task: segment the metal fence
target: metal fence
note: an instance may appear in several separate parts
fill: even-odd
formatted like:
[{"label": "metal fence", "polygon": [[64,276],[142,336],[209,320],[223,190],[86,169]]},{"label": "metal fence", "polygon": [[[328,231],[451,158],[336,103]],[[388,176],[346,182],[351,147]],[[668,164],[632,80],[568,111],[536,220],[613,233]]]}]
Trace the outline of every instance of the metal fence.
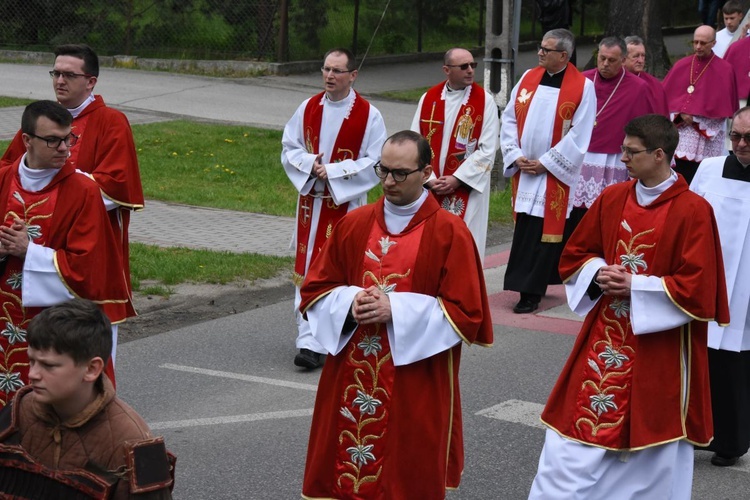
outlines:
[{"label": "metal fence", "polygon": [[[258,60],[275,61],[317,59],[329,48],[337,46],[350,47],[361,56],[371,44],[370,55],[443,51],[452,46],[480,47],[484,42],[486,0],[83,0],[75,2],[64,0],[3,0],[0,4],[0,48],[8,49],[49,51],[60,43],[86,42],[103,55],[133,55],[146,58]],[[573,0],[575,34],[600,33],[606,25],[608,1]],[[666,9],[665,25],[695,24],[698,15],[692,1]],[[523,1],[522,41],[541,38],[540,28],[536,23],[536,1]]]}]

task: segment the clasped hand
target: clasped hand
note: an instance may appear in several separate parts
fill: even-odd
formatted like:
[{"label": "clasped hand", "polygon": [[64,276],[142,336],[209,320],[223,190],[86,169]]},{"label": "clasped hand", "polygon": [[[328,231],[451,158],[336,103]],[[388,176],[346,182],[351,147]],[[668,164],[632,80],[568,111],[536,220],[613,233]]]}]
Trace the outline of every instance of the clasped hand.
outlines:
[{"label": "clasped hand", "polygon": [[27,228],[26,224],[20,218],[15,218],[10,227],[5,225],[0,225],[0,256],[12,255],[18,257],[24,257],[27,251],[29,240]]},{"label": "clasped hand", "polygon": [[628,272],[624,266],[620,265],[610,265],[600,268],[597,276],[596,281],[604,295],[621,296],[626,297],[630,296],[632,280],[632,274]]},{"label": "clasped hand", "polygon": [[388,295],[376,286],[372,286],[359,292],[355,295],[351,310],[353,318],[360,324],[364,325],[368,324],[385,323],[392,319],[390,301]]},{"label": "clasped hand", "polygon": [[533,175],[538,175],[546,172],[547,169],[544,166],[539,160],[529,160],[525,157],[520,157],[514,162],[521,172]]}]

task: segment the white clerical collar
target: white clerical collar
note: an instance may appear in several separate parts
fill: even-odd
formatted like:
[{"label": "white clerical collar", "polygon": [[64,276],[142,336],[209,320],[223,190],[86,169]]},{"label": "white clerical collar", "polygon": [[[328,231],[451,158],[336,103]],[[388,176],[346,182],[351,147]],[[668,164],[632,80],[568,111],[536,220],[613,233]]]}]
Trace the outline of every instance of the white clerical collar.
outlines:
[{"label": "white clerical collar", "polygon": [[553,76],[558,74],[565,70],[567,68],[567,64],[564,66],[559,70],[555,72],[546,71],[548,75],[549,76]]},{"label": "white clerical collar", "polygon": [[384,215],[388,231],[393,234],[398,234],[403,231],[428,197],[428,190],[423,189],[422,193],[419,198],[410,204],[401,206],[393,204],[386,199],[384,201]]},{"label": "white clerical collar", "polygon": [[672,170],[669,177],[664,181],[656,186],[652,187],[645,187],[639,179],[636,183],[636,192],[638,204],[642,206],[647,206],[654,202],[657,198],[673,185],[678,180],[677,173],[673,170]]},{"label": "white clerical collar", "polygon": [[344,105],[350,101],[354,94],[353,90],[351,88],[347,95],[343,98],[337,101],[332,100],[327,91],[325,94],[325,100],[329,105],[340,106]]},{"label": "white clerical collar", "polygon": [[84,109],[90,104],[96,100],[92,92],[78,107],[74,108],[68,110],[74,118],[77,118]]},{"label": "white clerical collar", "polygon": [[22,187],[28,191],[35,192],[39,191],[46,187],[60,170],[60,168],[52,169],[33,169],[28,167],[25,161],[26,159],[26,155],[25,153],[19,164],[19,179],[20,177]]}]

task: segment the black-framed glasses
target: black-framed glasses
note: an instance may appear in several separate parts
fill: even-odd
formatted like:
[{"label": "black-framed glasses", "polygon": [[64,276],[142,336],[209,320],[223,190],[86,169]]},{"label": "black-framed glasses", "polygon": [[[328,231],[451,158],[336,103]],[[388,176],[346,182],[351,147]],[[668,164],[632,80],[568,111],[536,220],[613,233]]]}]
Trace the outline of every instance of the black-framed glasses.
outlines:
[{"label": "black-framed glasses", "polygon": [[467,70],[470,66],[473,69],[477,68],[478,64],[477,62],[471,62],[469,63],[465,63],[458,65],[453,65],[447,64],[444,66],[451,67],[456,67],[463,71]]},{"label": "black-framed glasses", "polygon": [[390,173],[394,181],[398,183],[405,181],[410,174],[421,171],[421,169],[417,169],[409,171],[399,170],[394,170],[383,167],[381,163],[377,162],[374,167],[376,175],[381,179],[386,179],[389,173]]},{"label": "black-framed glasses", "polygon": [[622,153],[626,158],[631,159],[637,154],[645,152],[651,153],[652,152],[660,148],[652,148],[634,151],[627,147],[621,144],[620,148]]},{"label": "black-framed glasses", "polygon": [[48,72],[52,79],[55,80],[62,76],[65,80],[69,80],[81,77],[91,78],[94,75],[69,72],[61,72],[56,70],[52,70]]},{"label": "black-framed glasses", "polygon": [[354,70],[344,70],[336,68],[326,67],[328,66],[323,66],[320,68],[322,73],[332,73],[335,75],[339,75],[349,73],[350,73]]},{"label": "black-framed glasses", "polygon": [[550,52],[558,52],[563,53],[561,52],[566,52],[565,50],[548,48],[544,47],[540,44],[538,44],[537,47],[538,51],[542,51],[543,54],[546,55]]},{"label": "black-framed glasses", "polygon": [[71,133],[64,138],[54,137],[43,137],[33,134],[26,134],[31,137],[39,139],[45,142],[48,148],[56,149],[59,148],[60,144],[64,142],[67,147],[71,147],[76,144],[79,137]]},{"label": "black-framed glasses", "polygon": [[740,134],[736,132],[730,132],[729,137],[732,142],[739,142],[741,139],[745,141],[746,144],[750,144],[750,133],[746,134]]}]

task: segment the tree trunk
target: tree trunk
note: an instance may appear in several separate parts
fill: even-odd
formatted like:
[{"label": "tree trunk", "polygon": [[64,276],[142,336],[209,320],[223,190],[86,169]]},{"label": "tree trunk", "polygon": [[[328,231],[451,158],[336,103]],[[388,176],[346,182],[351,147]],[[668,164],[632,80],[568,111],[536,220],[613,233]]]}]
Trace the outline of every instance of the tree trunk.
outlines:
[{"label": "tree trunk", "polygon": [[[641,1],[625,0],[611,0],[607,25],[604,36],[617,36],[623,38],[633,35],[640,36],[644,41],[646,48],[646,71],[660,78],[664,76],[671,65],[667,51],[664,45],[661,29],[662,25],[661,4],[660,0],[645,0]],[[591,67],[595,66],[595,60]]]}]

